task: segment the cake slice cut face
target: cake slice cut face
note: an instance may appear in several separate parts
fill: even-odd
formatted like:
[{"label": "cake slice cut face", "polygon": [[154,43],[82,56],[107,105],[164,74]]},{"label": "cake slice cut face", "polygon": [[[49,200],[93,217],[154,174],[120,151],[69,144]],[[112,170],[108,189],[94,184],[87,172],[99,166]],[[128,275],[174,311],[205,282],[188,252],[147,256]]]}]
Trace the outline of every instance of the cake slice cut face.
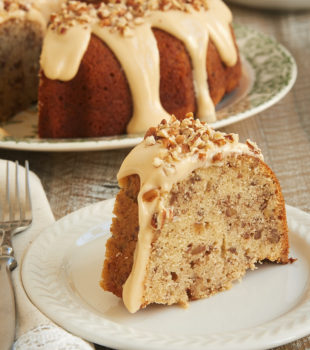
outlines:
[{"label": "cake slice cut face", "polygon": [[260,151],[255,144],[248,140],[245,144],[239,143],[237,135],[217,132],[190,115],[181,121],[173,119],[168,124],[165,120],[156,128],[150,128],[143,142],[133,149],[122,164],[118,177],[121,189],[117,197],[114,210],[115,216],[111,228],[112,236],[107,243],[106,255],[101,284],[103,288],[123,298],[125,305],[130,312],[135,312],[151,303],[187,305],[188,301],[208,297],[216,293],[230,288],[233,281],[241,279],[247,269],[254,269],[256,263],[266,260],[281,263],[288,263],[288,233],[284,203],[279,183],[272,171],[264,162]]}]

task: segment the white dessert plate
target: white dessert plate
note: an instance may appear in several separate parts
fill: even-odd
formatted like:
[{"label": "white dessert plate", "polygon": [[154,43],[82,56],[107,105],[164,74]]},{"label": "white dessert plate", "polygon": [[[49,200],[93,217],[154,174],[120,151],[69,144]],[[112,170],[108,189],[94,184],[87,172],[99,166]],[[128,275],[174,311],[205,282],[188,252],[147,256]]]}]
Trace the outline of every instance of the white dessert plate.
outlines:
[{"label": "white dessert plate", "polygon": [[[234,25],[235,32],[243,63],[243,72],[241,82],[236,90],[226,96],[217,107],[217,122],[210,124],[215,128],[220,128],[237,122],[254,115],[268,108],[279,101],[291,88],[296,80],[297,68],[294,58],[284,47],[268,36],[240,25]],[[112,137],[73,139],[39,139],[37,135],[37,110],[33,108],[15,116],[1,127],[10,135],[0,139],[0,147],[4,148],[37,151],[80,151],[103,150],[131,147],[142,141],[142,135],[123,135]]]},{"label": "white dessert plate", "polygon": [[67,330],[92,342],[118,349],[166,349],[189,350],[194,349],[219,350],[236,349],[240,350],[263,349],[269,348],[293,341],[310,333],[310,215],[287,205],[288,223],[290,231],[291,256],[299,259],[292,264],[285,265],[269,264],[259,265],[256,271],[248,271],[241,283],[236,283],[231,290],[220,293],[210,298],[191,302],[187,310],[177,306],[164,306],[152,305],[131,315],[123,305],[122,301],[111,293],[103,291],[99,286],[100,277],[105,251],[105,243],[108,237],[114,199],[110,199],[81,209],[63,218],[41,233],[32,244],[27,252],[22,265],[22,279],[24,287],[31,301],[48,317]]},{"label": "white dessert plate", "polygon": [[289,10],[295,10],[310,9],[310,1],[308,0],[229,0],[229,2],[244,5],[250,7],[260,8],[264,9]]}]

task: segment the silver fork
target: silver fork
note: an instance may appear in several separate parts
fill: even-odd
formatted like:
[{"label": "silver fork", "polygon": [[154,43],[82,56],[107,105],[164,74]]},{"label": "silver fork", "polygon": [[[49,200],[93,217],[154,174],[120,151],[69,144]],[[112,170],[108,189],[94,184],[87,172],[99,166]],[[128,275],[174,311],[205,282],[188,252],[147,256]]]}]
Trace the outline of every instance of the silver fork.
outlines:
[{"label": "silver fork", "polygon": [[15,320],[16,316],[14,292],[11,277],[11,271],[17,266],[17,262],[14,257],[14,253],[11,240],[14,235],[27,229],[32,224],[32,213],[29,180],[29,165],[27,160],[25,163],[25,181],[23,185],[24,191],[24,196],[22,193],[19,176],[19,165],[17,161],[15,163],[15,181],[11,184],[12,177],[10,177],[10,163],[7,161],[6,172],[6,178],[4,186],[5,190],[4,198],[0,198],[0,318],[1,322],[0,331],[0,339],[1,349],[10,350],[14,341],[15,331]]}]

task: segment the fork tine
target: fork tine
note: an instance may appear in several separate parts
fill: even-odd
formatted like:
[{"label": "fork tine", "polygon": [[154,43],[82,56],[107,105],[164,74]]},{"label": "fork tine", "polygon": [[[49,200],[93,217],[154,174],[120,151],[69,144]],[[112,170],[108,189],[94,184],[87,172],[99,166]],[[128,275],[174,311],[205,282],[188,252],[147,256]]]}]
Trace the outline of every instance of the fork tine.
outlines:
[{"label": "fork tine", "polygon": [[29,221],[32,222],[32,208],[30,188],[29,163],[26,159],[25,164],[25,175],[24,184],[22,187],[20,176],[20,167],[18,161],[15,161],[15,179],[11,178],[11,165],[9,161],[7,161],[6,168],[6,176],[5,183],[4,200],[0,199],[0,222],[5,222],[12,227],[17,224],[29,225]]},{"label": "fork tine", "polygon": [[6,201],[8,209],[9,220],[11,221],[14,219],[13,216],[12,205],[10,191],[10,170],[9,161],[7,161],[6,168]]},{"label": "fork tine", "polygon": [[31,220],[32,220],[32,206],[30,192],[29,172],[29,163],[27,159],[25,162],[25,218]]},{"label": "fork tine", "polygon": [[19,165],[18,161],[15,161],[15,195],[14,206],[15,212],[19,212],[19,218],[14,218],[18,220],[23,220],[23,215],[20,196],[19,176]]}]

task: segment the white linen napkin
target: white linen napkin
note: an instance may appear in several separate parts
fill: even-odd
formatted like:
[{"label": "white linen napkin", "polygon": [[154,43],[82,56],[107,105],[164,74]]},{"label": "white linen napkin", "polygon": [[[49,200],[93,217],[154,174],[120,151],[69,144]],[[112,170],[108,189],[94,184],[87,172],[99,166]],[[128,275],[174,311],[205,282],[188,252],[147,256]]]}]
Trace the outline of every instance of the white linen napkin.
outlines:
[{"label": "white linen napkin", "polygon": [[[33,214],[33,222],[31,227],[25,231],[14,236],[13,239],[13,246],[18,266],[12,273],[12,277],[15,294],[17,322],[16,335],[16,340],[13,346],[13,350],[93,350],[94,346],[57,326],[37,309],[28,298],[22,285],[21,274],[20,270],[25,252],[31,243],[43,229],[55,222],[55,220],[39,178],[35,174],[30,171],[30,186]],[[4,184],[6,175],[6,161],[0,159],[0,184]],[[10,181],[14,184],[15,174],[15,164],[10,161]],[[24,184],[24,168],[20,166],[19,171],[20,183]],[[3,198],[4,186],[0,186],[0,192],[1,198]]]}]

